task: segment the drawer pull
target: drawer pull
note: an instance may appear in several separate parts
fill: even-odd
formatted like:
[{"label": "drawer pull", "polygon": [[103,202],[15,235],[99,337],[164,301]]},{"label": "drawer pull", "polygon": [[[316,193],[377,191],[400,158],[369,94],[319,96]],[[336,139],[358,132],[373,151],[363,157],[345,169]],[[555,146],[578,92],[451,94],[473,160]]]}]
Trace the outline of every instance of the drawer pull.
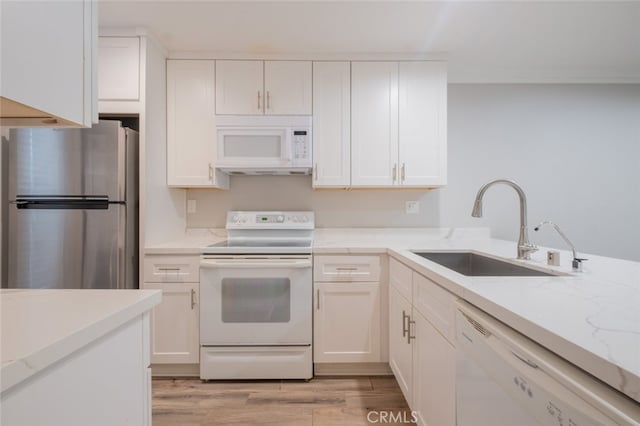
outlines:
[{"label": "drawer pull", "polygon": [[356,267],[336,267],[336,270],[339,271],[356,271],[359,269]]},{"label": "drawer pull", "polygon": [[158,267],[160,268],[156,268],[160,271],[180,271],[180,268],[178,267]]}]

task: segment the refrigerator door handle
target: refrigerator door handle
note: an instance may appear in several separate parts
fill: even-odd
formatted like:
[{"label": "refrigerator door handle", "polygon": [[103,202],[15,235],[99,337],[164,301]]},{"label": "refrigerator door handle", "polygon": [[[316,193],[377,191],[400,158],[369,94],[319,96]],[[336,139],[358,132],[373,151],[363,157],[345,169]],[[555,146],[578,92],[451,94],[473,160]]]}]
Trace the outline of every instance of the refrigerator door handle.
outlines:
[{"label": "refrigerator door handle", "polygon": [[18,195],[13,203],[19,209],[107,209],[110,203],[108,197],[104,196],[26,196]]}]

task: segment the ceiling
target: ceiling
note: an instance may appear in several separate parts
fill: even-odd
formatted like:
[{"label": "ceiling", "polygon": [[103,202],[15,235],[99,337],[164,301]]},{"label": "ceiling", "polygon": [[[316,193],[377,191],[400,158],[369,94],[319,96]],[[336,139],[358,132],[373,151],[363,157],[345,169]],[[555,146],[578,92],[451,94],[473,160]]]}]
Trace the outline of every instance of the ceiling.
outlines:
[{"label": "ceiling", "polygon": [[356,53],[372,58],[397,57],[448,58],[450,82],[640,82],[640,2],[589,1],[549,2],[536,1],[488,2],[482,1],[398,2],[347,1],[231,2],[201,1],[130,1],[100,0],[99,5],[100,28],[144,27],[159,40],[173,57],[235,57],[239,54],[249,57],[305,57],[317,59],[347,57]]}]

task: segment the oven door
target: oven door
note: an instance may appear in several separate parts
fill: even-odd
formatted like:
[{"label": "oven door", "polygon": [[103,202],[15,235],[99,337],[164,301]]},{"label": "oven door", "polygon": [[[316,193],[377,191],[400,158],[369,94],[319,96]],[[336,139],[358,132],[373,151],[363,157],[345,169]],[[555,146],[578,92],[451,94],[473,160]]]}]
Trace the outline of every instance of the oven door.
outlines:
[{"label": "oven door", "polygon": [[238,345],[311,345],[312,335],[312,264],[310,256],[292,256],[204,256],[201,262],[200,289],[200,341],[203,346]]}]

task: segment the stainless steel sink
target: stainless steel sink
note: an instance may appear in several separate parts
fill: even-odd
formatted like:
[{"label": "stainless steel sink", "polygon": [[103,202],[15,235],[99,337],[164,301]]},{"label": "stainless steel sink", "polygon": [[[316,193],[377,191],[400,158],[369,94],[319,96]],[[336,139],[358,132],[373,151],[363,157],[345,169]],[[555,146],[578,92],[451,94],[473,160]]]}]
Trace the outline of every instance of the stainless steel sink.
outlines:
[{"label": "stainless steel sink", "polygon": [[432,252],[412,251],[417,255],[439,264],[454,271],[466,276],[552,276],[559,275],[513,264],[509,262],[499,260],[471,252]]}]

